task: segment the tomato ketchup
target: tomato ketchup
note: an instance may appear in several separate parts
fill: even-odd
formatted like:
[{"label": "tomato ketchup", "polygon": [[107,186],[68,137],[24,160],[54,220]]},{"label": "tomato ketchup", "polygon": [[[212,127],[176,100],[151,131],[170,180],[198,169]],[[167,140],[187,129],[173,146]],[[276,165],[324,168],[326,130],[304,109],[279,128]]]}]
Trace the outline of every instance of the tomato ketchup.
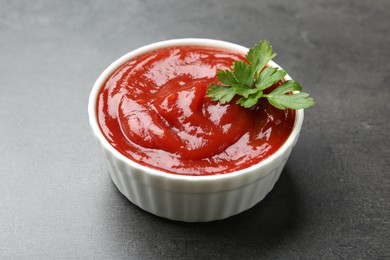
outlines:
[{"label": "tomato ketchup", "polygon": [[244,55],[229,50],[200,46],[178,46],[158,49],[130,59],[112,73],[100,90],[97,101],[97,113],[99,125],[105,137],[113,147],[125,156],[139,164],[170,173],[188,175],[211,175],[227,173],[250,167],[273,154],[288,138],[294,125],[295,111],[289,109],[280,110],[270,105],[266,99],[260,99],[260,103],[248,110],[233,102],[222,104],[205,96],[210,83],[218,83],[216,72],[222,69],[230,69],[235,60],[245,60]]}]

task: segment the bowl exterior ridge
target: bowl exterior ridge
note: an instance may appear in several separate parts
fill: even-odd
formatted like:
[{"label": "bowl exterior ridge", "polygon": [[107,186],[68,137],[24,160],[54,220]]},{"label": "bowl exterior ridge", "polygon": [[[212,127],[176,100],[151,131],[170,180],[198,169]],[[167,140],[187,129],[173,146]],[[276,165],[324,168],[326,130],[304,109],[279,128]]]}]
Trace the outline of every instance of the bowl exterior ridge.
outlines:
[{"label": "bowl exterior ridge", "polygon": [[[223,219],[235,215],[252,207],[262,200],[271,191],[278,179],[290,154],[291,148],[283,154],[275,164],[270,165],[269,169],[260,169],[250,174],[257,175],[261,174],[263,177],[248,183],[248,179],[243,178],[230,180],[236,185],[239,183],[239,187],[231,189],[232,183],[219,183],[215,184],[216,191],[203,192],[202,185],[197,185],[190,181],[180,180],[179,183],[168,181],[161,179],[158,186],[155,185],[156,181],[148,172],[133,168],[117,157],[101,145],[100,147],[108,162],[110,176],[120,192],[134,204],[147,211],[158,216],[174,220],[189,222],[202,222]],[[178,185],[184,188],[182,190],[177,190]]]}]

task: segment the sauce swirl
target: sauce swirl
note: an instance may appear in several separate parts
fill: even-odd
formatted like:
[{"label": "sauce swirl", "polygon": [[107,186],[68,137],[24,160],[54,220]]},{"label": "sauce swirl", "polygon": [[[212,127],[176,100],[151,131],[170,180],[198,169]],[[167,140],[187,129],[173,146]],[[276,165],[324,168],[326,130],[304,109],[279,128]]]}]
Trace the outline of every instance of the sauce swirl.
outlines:
[{"label": "sauce swirl", "polygon": [[216,71],[223,69],[229,69],[235,60],[246,60],[243,55],[229,50],[198,46],[182,46],[158,49],[131,59],[119,67],[107,80],[100,90],[97,101],[98,124],[106,138],[113,147],[130,159],[140,164],[170,173],[189,175],[211,175],[231,172],[252,166],[271,155],[286,141],[292,130],[295,118],[295,112],[288,109],[283,111],[275,108],[265,101],[251,109],[246,109],[232,102],[225,104],[218,103],[205,96],[209,84],[218,82]]}]

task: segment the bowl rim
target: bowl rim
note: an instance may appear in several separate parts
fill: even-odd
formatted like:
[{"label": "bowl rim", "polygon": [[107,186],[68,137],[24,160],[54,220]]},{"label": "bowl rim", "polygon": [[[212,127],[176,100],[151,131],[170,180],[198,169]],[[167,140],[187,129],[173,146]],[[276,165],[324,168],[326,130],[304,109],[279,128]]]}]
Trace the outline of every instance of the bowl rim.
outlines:
[{"label": "bowl rim", "polygon": [[[298,137],[303,122],[304,114],[303,109],[297,110],[295,119],[293,129],[288,138],[278,150],[263,160],[251,166],[237,171],[226,173],[210,175],[187,175],[171,173],[142,165],[130,159],[115,149],[108,141],[102,132],[98,123],[96,109],[98,95],[101,88],[109,76],[119,67],[131,58],[135,57],[147,52],[166,47],[183,46],[205,46],[231,50],[245,54],[249,48],[236,44],[220,40],[201,38],[181,38],[162,41],[157,42],[140,47],[121,56],[106,68],[101,74],[95,82],[90,93],[88,103],[88,111],[89,121],[92,131],[103,147],[118,159],[134,168],[154,177],[162,178],[174,181],[207,182],[211,182],[217,180],[227,180],[239,177],[242,177],[270,164],[277,158],[285,153],[289,148],[294,146],[295,139]],[[271,60],[268,65],[275,67],[281,68],[278,64]],[[292,78],[287,74],[284,79],[291,80]]]}]

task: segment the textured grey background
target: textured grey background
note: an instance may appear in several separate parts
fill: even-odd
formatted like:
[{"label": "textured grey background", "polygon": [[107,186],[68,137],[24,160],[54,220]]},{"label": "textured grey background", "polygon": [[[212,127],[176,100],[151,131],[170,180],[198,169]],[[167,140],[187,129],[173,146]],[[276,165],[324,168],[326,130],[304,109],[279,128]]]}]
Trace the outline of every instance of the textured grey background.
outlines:
[{"label": "textured grey background", "polygon": [[[390,259],[389,237],[390,105],[390,0],[364,1],[320,1],[310,0],[288,1],[149,1],[4,1],[0,3],[0,258],[119,258],[142,259],[180,258],[311,259]],[[197,37],[222,39],[250,47],[261,39],[269,39],[279,55],[276,60],[317,99],[316,107],[307,110],[301,137],[278,183],[265,200],[246,212],[226,220],[209,223],[188,224],[161,219],[141,210],[126,200],[111,182],[101,155],[90,133],[87,115],[87,101],[92,85],[104,68],[120,56],[136,48],[156,41],[184,37]]]}]

